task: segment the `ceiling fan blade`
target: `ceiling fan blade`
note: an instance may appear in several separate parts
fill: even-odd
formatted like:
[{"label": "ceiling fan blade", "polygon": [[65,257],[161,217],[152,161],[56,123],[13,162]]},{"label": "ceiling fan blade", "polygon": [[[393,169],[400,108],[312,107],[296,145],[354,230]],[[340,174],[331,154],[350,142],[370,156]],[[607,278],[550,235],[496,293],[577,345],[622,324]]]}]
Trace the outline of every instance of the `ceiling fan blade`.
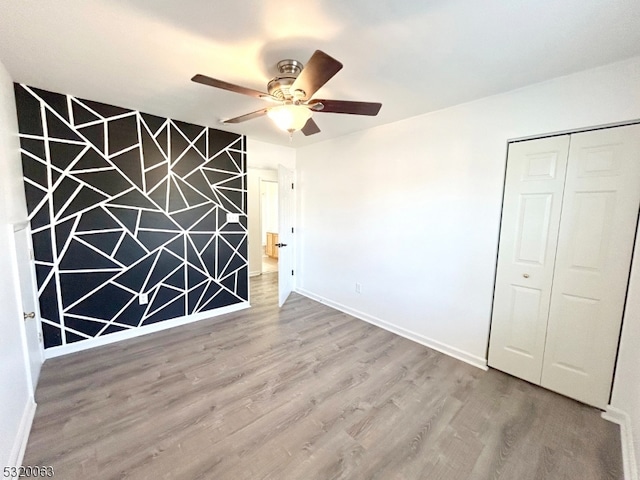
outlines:
[{"label": "ceiling fan blade", "polygon": [[336,113],[373,116],[377,115],[381,108],[382,104],[380,103],[349,101],[335,100],[319,99],[314,99],[306,104],[315,112]]},{"label": "ceiling fan blade", "polygon": [[226,90],[258,98],[263,98],[267,99],[272,97],[269,94],[248,88],[226,82],[203,75],[198,74],[190,79],[194,82],[209,86]]},{"label": "ceiling fan blade", "polygon": [[239,123],[256,118],[262,116],[266,114],[268,110],[267,108],[236,117],[226,120],[221,122],[227,124],[232,124]]},{"label": "ceiling fan blade", "polygon": [[[314,93],[332,78],[344,66],[340,62],[320,50],[316,50],[296,79],[290,88],[290,92],[301,99],[308,99],[312,97]],[[298,90],[302,93],[295,92]]]},{"label": "ceiling fan blade", "polygon": [[318,126],[315,121],[311,118],[309,118],[307,122],[303,128],[301,129],[302,133],[306,136],[312,135],[320,132],[320,130]]}]

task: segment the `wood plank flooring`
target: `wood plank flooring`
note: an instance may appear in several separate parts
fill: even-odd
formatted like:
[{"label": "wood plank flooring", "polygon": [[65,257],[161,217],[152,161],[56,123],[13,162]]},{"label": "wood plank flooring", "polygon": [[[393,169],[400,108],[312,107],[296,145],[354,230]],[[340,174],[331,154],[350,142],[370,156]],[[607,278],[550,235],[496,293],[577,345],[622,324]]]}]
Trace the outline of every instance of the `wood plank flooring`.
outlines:
[{"label": "wood plank flooring", "polygon": [[293,293],[281,311],[277,308],[276,273],[252,279],[251,309],[45,362],[37,392],[38,406],[23,465],[52,465],[58,479],[213,479],[217,480],[270,479],[322,480],[335,479],[443,479],[572,479],[587,480],[622,479],[619,428],[599,417],[601,412],[494,370],[482,371]]}]

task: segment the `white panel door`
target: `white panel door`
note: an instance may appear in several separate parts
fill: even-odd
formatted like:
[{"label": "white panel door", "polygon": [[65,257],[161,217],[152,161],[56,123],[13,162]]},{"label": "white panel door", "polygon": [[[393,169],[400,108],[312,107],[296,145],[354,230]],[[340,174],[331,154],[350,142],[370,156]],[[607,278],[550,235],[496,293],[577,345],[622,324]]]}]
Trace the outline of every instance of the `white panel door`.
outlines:
[{"label": "white panel door", "polygon": [[278,276],[279,306],[281,307],[287,299],[293,288],[293,272],[294,258],[293,235],[294,202],[293,189],[293,183],[294,173],[281,165],[279,165],[278,176],[278,222],[279,226],[278,235]]},{"label": "white panel door", "polygon": [[35,268],[31,253],[32,249],[30,230],[26,226],[16,230],[14,234],[16,258],[21,301],[23,310],[29,368],[32,385],[35,392],[44,358],[39,307],[37,297],[37,289],[35,279]]},{"label": "white panel door", "polygon": [[534,383],[540,383],[554,266],[569,145],[569,135],[515,143],[509,145],[503,210],[488,363],[493,367]]},{"label": "white panel door", "polygon": [[636,125],[575,134],[571,136],[571,141],[551,302],[541,385],[545,387],[599,408],[605,408],[608,403],[623,313],[640,200],[640,126]]}]

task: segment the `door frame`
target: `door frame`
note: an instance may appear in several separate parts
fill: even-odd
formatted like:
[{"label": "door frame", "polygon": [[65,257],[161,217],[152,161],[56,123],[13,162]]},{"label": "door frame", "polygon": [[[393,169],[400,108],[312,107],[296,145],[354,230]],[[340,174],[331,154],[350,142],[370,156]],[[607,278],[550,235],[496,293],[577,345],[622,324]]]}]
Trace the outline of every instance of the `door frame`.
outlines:
[{"label": "door frame", "polygon": [[[279,199],[280,191],[280,186],[278,183],[277,179],[271,179],[267,178],[259,177],[258,181],[259,183],[258,187],[259,195],[259,214],[260,236],[260,246],[262,247],[264,218],[263,217],[263,183],[267,182],[276,184],[278,197]],[[260,264],[260,274],[261,276],[264,272],[262,268],[262,261]],[[276,207],[277,212],[279,216],[279,209],[277,205]]]},{"label": "door frame", "polygon": [[[507,145],[511,143],[533,140],[564,135],[568,135],[586,132],[620,127],[640,124],[640,118],[634,120],[624,121],[579,128],[553,132],[544,134],[540,134],[528,136],[511,138],[506,141]],[[506,171],[506,156],[505,158],[505,173]],[[503,196],[504,194],[504,187],[503,189]]]}]

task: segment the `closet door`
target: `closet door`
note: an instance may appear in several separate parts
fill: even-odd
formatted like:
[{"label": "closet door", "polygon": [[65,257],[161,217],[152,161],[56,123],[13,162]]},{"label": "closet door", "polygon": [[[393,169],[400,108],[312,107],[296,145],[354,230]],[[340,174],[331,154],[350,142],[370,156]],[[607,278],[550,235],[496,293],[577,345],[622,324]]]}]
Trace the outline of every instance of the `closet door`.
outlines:
[{"label": "closet door", "polygon": [[640,126],[636,125],[575,134],[571,135],[571,141],[551,301],[541,384],[545,387],[599,408],[605,408],[608,402],[616,356],[637,222],[640,199]]},{"label": "closet door", "polygon": [[489,365],[534,383],[540,384],[556,250],[569,145],[569,135],[509,144],[503,211],[489,353]]}]

